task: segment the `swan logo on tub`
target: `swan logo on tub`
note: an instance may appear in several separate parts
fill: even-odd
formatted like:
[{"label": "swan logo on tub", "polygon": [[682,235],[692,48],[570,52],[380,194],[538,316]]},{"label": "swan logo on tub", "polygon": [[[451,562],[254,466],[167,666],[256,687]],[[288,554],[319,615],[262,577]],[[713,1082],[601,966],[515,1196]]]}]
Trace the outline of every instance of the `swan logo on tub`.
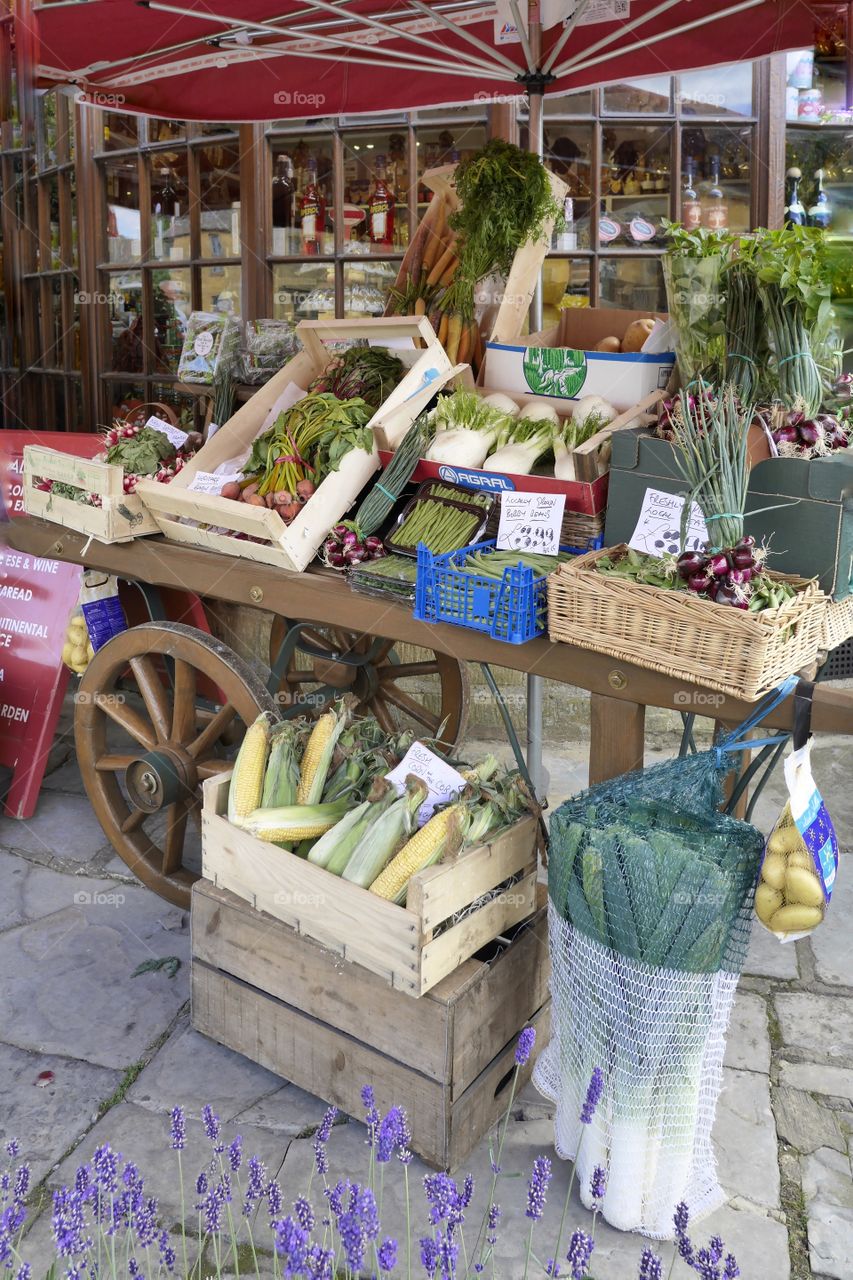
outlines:
[{"label": "swan logo on tub", "polygon": [[439,478],[449,483],[491,491],[511,491],[515,489],[515,485],[508,476],[499,474],[465,470],[442,464],[439,468]]}]

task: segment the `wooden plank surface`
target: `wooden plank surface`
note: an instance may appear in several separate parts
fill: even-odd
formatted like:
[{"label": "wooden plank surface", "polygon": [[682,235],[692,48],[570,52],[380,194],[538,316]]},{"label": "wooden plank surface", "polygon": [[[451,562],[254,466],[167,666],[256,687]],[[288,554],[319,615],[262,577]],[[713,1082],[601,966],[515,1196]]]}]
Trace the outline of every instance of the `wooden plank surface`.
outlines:
[{"label": "wooden plank surface", "polygon": [[[590,726],[591,740],[589,781],[590,785],[642,767],[644,756],[645,707],[638,703],[622,701],[616,698],[595,693],[592,697]],[[673,682],[673,688],[679,687],[678,682]],[[669,702],[674,709],[677,704]]]},{"label": "wooden plank surface", "polygon": [[498,834],[485,845],[465,851],[460,857],[440,864],[414,875],[409,887],[406,907],[420,918],[422,930],[428,932],[483,894],[528,865],[536,854],[537,823],[535,819],[529,818]]},{"label": "wooden plank surface", "polygon": [[37,477],[59,481],[107,497],[121,497],[123,493],[123,470],[121,466],[91,459],[86,459],[54,449],[36,445],[27,445],[24,449],[24,474],[26,480]]},{"label": "wooden plank surface", "polygon": [[[161,538],[141,539],[124,548],[92,543],[83,555],[87,538],[28,516],[11,522],[7,534],[9,545],[24,552],[70,561],[155,585],[175,587],[250,607],[258,607],[256,592],[262,592],[263,608],[286,617],[320,621],[437,650],[467,661],[482,661],[560,681],[626,703],[674,708],[673,697],[684,682],[597,653],[541,638],[519,646],[507,645],[476,632],[444,624],[432,625],[417,621],[405,605],[357,596],[335,573],[311,571],[297,574],[171,543]],[[853,691],[820,685],[815,689],[812,726],[816,732],[853,735]],[[754,711],[754,704],[726,696],[713,710],[722,719],[736,723]],[[764,723],[773,728],[792,728],[793,709],[791,698],[769,715]]]},{"label": "wooden plank surface", "polygon": [[524,879],[424,945],[420,957],[421,990],[427,990],[436,982],[450,973],[461,963],[490,941],[525,919],[534,911],[537,873],[534,860],[533,869]]}]

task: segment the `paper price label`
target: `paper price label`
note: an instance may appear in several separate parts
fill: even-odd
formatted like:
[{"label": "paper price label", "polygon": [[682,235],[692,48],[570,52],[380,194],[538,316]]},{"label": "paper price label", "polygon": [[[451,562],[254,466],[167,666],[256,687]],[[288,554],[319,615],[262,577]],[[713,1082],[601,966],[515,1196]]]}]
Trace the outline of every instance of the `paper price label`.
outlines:
[{"label": "paper price label", "polygon": [[405,793],[405,778],[412,774],[423,780],[428,789],[428,795],[418,815],[418,826],[424,825],[438,805],[447,803],[462,792],[467,784],[465,779],[442,758],[433,752],[421,742],[415,742],[409,749],[400,764],[386,776],[400,795]]},{"label": "paper price label", "polygon": [[187,433],[176,427],[167,421],[154,416],[150,416],[145,425],[164,434],[174,446],[177,449],[182,448],[187,439]]},{"label": "paper price label", "polygon": [[223,486],[227,483],[242,480],[242,472],[216,473],[201,471],[197,471],[192,477],[187,487],[189,491],[219,496]]},{"label": "paper price label", "polygon": [[[633,549],[659,558],[668,553],[677,555],[681,550],[681,522],[685,501],[684,497],[647,487],[638,521],[628,544]],[[708,531],[701,509],[693,503],[684,549],[694,551],[702,550],[709,541]]]},{"label": "paper price label", "polygon": [[513,492],[502,494],[499,527],[497,537],[497,549],[526,551],[556,556],[559,551],[565,500],[565,494],[552,494]]},{"label": "paper price label", "polygon": [[214,342],[214,334],[208,331],[198,334],[194,341],[193,349],[196,354],[203,357],[209,355],[213,348]]}]

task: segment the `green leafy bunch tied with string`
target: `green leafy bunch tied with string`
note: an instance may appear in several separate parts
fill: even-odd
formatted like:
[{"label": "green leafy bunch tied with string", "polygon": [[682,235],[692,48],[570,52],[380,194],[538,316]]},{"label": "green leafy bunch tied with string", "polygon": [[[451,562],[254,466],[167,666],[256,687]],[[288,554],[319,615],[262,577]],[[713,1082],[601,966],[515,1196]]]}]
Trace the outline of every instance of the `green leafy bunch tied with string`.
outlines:
[{"label": "green leafy bunch tied with string", "polygon": [[474,291],[478,282],[494,272],[507,275],[517,251],[527,240],[536,241],[544,235],[547,222],[561,219],[562,212],[553,195],[548,171],[537,156],[500,139],[493,139],[484,147],[459,164],[455,172],[455,188],[463,206],[449,218],[451,228],[457,233],[459,267],[440,304],[449,314],[458,313],[470,324],[474,313]]}]

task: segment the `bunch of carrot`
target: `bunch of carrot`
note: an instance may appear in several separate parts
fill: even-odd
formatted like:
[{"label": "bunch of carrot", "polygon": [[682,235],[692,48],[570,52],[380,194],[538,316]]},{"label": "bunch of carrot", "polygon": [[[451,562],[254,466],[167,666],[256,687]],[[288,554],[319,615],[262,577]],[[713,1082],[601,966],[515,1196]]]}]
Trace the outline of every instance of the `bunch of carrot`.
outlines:
[{"label": "bunch of carrot", "polygon": [[452,363],[470,363],[478,367],[483,355],[482,342],[476,320],[447,305],[452,299],[451,288],[459,266],[457,251],[457,236],[448,223],[446,198],[440,194],[435,194],[417,230],[404,260],[393,291],[389,310],[398,314],[428,315]]}]

